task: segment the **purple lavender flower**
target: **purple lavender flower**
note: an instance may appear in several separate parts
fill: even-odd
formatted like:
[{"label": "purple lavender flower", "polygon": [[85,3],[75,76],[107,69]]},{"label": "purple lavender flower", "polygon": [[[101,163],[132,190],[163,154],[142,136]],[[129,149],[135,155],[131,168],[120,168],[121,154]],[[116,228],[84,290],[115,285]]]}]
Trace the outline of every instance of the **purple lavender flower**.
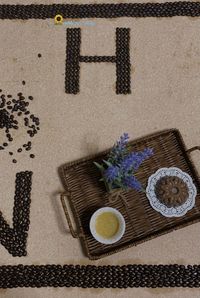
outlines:
[{"label": "purple lavender flower", "polygon": [[121,140],[117,141],[117,147],[120,149],[124,149],[126,146],[128,142],[129,138],[129,137],[128,133],[124,133],[120,138],[120,139]]},{"label": "purple lavender flower", "polygon": [[122,159],[127,153],[127,145],[129,138],[129,137],[128,133],[124,133],[117,142],[112,149],[109,155],[109,159],[108,160],[115,164],[119,163]]},{"label": "purple lavender flower", "polygon": [[143,152],[137,152],[130,154],[132,155],[132,159],[134,164],[134,170],[137,170],[145,159],[144,154],[143,156]]},{"label": "purple lavender flower", "polygon": [[119,173],[119,168],[116,166],[109,166],[104,172],[104,176],[108,182],[112,182],[118,177]]},{"label": "purple lavender flower", "polygon": [[123,159],[121,163],[120,168],[122,171],[123,172],[128,172],[134,168],[135,163],[136,163],[138,158],[137,157],[135,154],[131,153],[129,154]]},{"label": "purple lavender flower", "polygon": [[136,189],[134,190],[141,191],[143,189],[141,183],[137,180],[135,176],[127,176],[129,177],[125,177],[123,180],[123,185],[129,188]]},{"label": "purple lavender flower", "polygon": [[129,154],[122,160],[120,168],[122,171],[123,172],[127,173],[131,171],[132,170],[137,170],[140,166],[144,160],[148,159],[149,157],[153,155],[153,150],[149,148],[147,148],[142,152],[133,152]]},{"label": "purple lavender flower", "polygon": [[144,149],[143,151],[136,153],[138,156],[136,166],[134,168],[136,171],[138,168],[141,164],[143,162],[152,156],[154,153],[153,154],[153,149],[149,148]]}]

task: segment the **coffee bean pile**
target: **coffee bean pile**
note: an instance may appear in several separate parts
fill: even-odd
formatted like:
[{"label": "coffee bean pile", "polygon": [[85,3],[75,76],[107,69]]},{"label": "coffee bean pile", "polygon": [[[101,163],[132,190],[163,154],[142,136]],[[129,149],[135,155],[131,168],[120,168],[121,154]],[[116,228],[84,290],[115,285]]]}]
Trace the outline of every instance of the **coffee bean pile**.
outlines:
[{"label": "coffee bean pile", "polygon": [[[28,138],[33,138],[37,134],[40,129],[40,119],[30,112],[29,105],[30,101],[33,101],[33,96],[28,96],[28,99],[26,99],[22,92],[19,92],[15,98],[9,94],[7,96],[3,94],[0,88],[0,129],[4,130],[6,139],[0,146],[0,150],[4,150],[8,147],[9,143],[13,142],[14,139],[13,132],[22,127],[18,124],[21,119],[23,120],[23,124],[26,128],[26,131],[28,135]],[[28,142],[17,149],[15,153],[22,153],[24,148],[24,152],[32,150],[32,142],[28,140]],[[29,157],[34,159],[35,155],[34,154],[30,154]],[[12,161],[15,163],[18,161],[14,158]],[[10,151],[9,154],[12,156],[14,153]],[[23,85],[26,81],[22,81]]]},{"label": "coffee bean pile", "polygon": [[13,228],[10,227],[3,217],[2,213],[0,211],[0,242],[8,251],[12,256],[17,256],[19,257],[27,255],[26,248],[26,244],[27,240],[30,221],[29,220],[31,196],[32,174],[29,170],[24,172],[20,172],[16,174],[15,189],[14,203],[13,214]]},{"label": "coffee bean pile", "polygon": [[176,287],[200,287],[200,265],[189,266],[179,265],[135,265],[113,266],[94,266],[90,265],[86,266],[75,265],[20,265],[22,264],[14,266],[0,266],[0,288],[33,287],[69,287],[92,288],[132,288],[145,287],[149,288]]}]

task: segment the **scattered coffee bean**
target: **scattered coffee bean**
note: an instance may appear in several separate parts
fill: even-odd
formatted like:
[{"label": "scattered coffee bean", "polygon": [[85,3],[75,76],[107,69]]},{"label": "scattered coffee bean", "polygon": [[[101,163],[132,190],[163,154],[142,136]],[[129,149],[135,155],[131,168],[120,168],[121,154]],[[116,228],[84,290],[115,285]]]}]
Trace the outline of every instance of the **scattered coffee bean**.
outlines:
[{"label": "scattered coffee bean", "polygon": [[22,83],[24,85],[27,83],[23,80]]},{"label": "scattered coffee bean", "polygon": [[[13,130],[17,130],[20,128],[19,125],[20,122],[18,120],[18,116],[19,118],[24,116],[24,126],[27,127],[27,131],[26,131],[30,138],[33,138],[37,133],[40,128],[39,126],[40,124],[39,118],[37,117],[29,111],[29,104],[30,104],[22,93],[23,92],[20,92],[16,95],[18,95],[18,99],[13,98],[12,100],[6,100],[5,94],[1,94],[0,99],[0,129],[4,129],[8,142],[12,142],[13,140],[13,136],[12,132]],[[9,143],[5,142],[4,143],[0,145],[0,150],[4,150],[8,145],[8,144]],[[31,143],[25,147],[27,147],[26,151],[30,151],[32,149],[32,145]],[[33,100],[33,96],[29,95],[28,98],[29,100]],[[12,94],[7,94],[7,98],[12,98]],[[21,152],[21,149],[22,148],[17,148],[20,149],[19,151],[17,150],[17,152]],[[35,158],[32,156],[28,155],[31,158]]]},{"label": "scattered coffee bean", "polygon": [[12,160],[13,163],[17,163],[17,160],[15,159]]},{"label": "scattered coffee bean", "polygon": [[38,52],[38,57],[41,58],[43,56],[39,53]]},{"label": "scattered coffee bean", "polygon": [[30,158],[35,158],[35,155],[34,154],[30,154]]}]

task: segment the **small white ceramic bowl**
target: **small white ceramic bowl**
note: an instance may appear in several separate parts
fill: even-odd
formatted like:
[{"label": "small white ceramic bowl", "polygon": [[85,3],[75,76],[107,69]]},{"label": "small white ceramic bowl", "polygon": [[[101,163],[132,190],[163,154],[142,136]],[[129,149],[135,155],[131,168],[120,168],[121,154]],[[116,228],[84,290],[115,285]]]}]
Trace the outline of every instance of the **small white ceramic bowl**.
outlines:
[{"label": "small white ceramic bowl", "polygon": [[[120,240],[124,234],[125,230],[125,222],[124,218],[121,213],[117,210],[113,208],[109,207],[105,207],[98,209],[92,216],[90,220],[90,230],[93,237],[99,242],[103,244],[112,244]],[[114,214],[117,218],[119,222],[119,229],[118,231],[113,237],[109,238],[105,238],[98,234],[95,227],[97,217],[101,214],[106,212],[110,212]]]}]

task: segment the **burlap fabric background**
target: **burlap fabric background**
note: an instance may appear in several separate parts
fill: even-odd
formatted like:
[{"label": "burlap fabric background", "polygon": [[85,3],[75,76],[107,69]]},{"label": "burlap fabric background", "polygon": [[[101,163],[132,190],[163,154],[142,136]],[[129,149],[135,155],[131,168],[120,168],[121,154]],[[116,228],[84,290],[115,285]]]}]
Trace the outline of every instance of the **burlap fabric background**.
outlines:
[{"label": "burlap fabric background", "polygon": [[[30,219],[31,221],[27,246],[28,256],[20,258],[11,256],[4,247],[0,244],[0,265],[15,264],[48,264],[52,263],[67,264],[126,264],[130,263],[167,264],[173,263],[186,264],[200,263],[200,239],[199,232],[200,224],[193,225],[95,262],[89,261],[83,254],[78,240],[73,239],[69,233],[57,195],[63,188],[58,176],[57,169],[62,164],[104,149],[112,145],[122,132],[128,132],[133,139],[166,128],[176,127],[180,130],[188,147],[200,144],[200,127],[199,123],[200,107],[200,60],[200,40],[199,36],[200,18],[182,17],[171,18],[149,18],[93,19],[95,26],[82,26],[82,40],[81,51],[82,55],[113,55],[115,50],[115,27],[126,27],[131,29],[131,38],[130,49],[132,68],[131,74],[132,86],[132,95],[115,95],[115,64],[105,63],[81,64],[80,94],[76,95],[65,94],[64,88],[66,37],[66,25],[55,26],[53,20],[0,20],[0,87],[7,94],[15,94],[20,91],[34,96],[34,100],[31,104],[31,110],[41,118],[41,131],[33,140],[33,148],[36,158],[32,160],[21,154],[16,165],[12,163],[7,151],[0,152],[0,187],[1,191],[0,208],[9,224],[12,224],[12,215],[15,173],[25,170],[33,170],[33,186]],[[0,296],[13,298],[60,297],[122,297],[198,297],[199,290],[179,289],[129,289],[125,290],[81,289],[66,289],[44,288],[40,289],[26,289],[0,290]],[[16,132],[15,141],[10,148],[15,150],[23,143],[24,133]],[[32,1],[19,1],[9,0],[10,4],[32,3]],[[200,169],[199,155],[194,156],[197,168]],[[52,2],[43,0],[42,3],[50,4]],[[26,80],[26,85],[22,86],[21,81]],[[4,137],[0,130],[0,138]],[[38,53],[43,55],[38,59]]]}]

